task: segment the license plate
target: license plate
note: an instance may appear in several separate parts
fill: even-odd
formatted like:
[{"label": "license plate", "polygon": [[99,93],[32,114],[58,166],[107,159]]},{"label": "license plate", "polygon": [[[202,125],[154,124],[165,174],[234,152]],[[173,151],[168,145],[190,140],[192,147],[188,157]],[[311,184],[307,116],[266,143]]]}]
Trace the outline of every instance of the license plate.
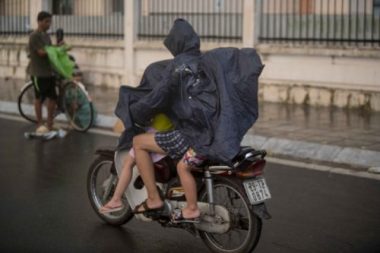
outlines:
[{"label": "license plate", "polygon": [[247,180],[243,182],[244,187],[249,199],[251,204],[257,204],[265,201],[266,200],[271,198],[271,193],[270,195],[269,189],[266,183],[265,178],[261,177],[250,180]]}]

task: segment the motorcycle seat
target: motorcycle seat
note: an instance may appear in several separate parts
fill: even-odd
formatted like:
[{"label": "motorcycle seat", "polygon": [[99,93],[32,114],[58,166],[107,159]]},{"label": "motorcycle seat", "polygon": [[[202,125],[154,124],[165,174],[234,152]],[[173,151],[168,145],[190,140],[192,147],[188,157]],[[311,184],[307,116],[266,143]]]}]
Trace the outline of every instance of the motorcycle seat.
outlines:
[{"label": "motorcycle seat", "polygon": [[233,168],[238,169],[241,167],[241,166],[245,161],[252,162],[259,159],[263,159],[266,155],[267,154],[265,150],[256,150],[251,147],[247,146],[242,146],[239,152],[232,160],[230,165],[210,160],[208,160],[204,163],[208,166],[227,166],[231,167],[231,163]]},{"label": "motorcycle seat", "polygon": [[244,163],[247,162],[253,162],[260,159],[263,159],[266,155],[267,154],[265,150],[256,150],[251,147],[247,146],[243,146],[239,152],[232,161],[233,166],[236,170],[237,169],[241,168]]}]

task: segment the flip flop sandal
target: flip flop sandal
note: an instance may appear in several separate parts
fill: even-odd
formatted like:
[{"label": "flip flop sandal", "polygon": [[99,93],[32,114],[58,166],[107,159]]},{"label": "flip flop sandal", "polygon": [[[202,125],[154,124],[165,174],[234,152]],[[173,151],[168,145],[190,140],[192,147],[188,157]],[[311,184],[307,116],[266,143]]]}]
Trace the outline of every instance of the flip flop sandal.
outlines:
[{"label": "flip flop sandal", "polygon": [[192,224],[200,223],[200,217],[190,218],[185,218],[184,219],[183,214],[181,209],[175,209],[173,212],[171,221],[176,224],[181,223],[194,223]]},{"label": "flip flop sandal", "polygon": [[[148,207],[147,203],[147,199],[140,204],[135,207],[133,213],[136,214],[143,214],[149,212],[158,212],[163,210],[164,208],[164,204],[160,207],[156,208],[152,208]],[[139,211],[139,210],[141,206],[145,209]]]},{"label": "flip flop sandal", "polygon": [[124,205],[120,205],[122,206],[112,207],[108,207],[104,206],[100,208],[99,209],[99,213],[106,214],[114,212],[121,211],[124,207]]}]

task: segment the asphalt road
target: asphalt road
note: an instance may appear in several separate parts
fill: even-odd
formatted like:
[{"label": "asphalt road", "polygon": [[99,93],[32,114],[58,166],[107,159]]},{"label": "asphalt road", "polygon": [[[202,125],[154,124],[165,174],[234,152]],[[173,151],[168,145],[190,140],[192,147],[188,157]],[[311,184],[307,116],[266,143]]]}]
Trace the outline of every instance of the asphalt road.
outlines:
[{"label": "asphalt road", "polygon": [[[93,152],[100,146],[115,146],[116,138],[97,134],[72,132],[65,138],[48,141],[28,140],[23,137],[24,132],[34,129],[29,123],[0,119],[0,244],[0,252],[163,252],[167,253],[182,252],[210,252],[199,239],[182,230],[161,228],[158,224],[141,222],[134,220],[118,229],[104,224],[94,213],[87,198],[86,185],[87,170],[94,157]],[[273,198],[267,203],[273,219],[264,222],[262,237],[255,252],[335,252],[380,252],[380,181],[373,180],[290,167],[274,164],[267,164],[266,176]]]}]

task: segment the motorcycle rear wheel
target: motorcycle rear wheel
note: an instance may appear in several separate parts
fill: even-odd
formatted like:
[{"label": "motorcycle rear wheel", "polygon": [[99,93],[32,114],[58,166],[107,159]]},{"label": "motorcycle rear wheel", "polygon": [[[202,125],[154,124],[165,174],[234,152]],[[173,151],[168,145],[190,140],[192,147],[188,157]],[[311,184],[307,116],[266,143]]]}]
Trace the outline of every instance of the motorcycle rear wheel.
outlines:
[{"label": "motorcycle rear wheel", "polygon": [[124,208],[120,211],[104,214],[99,212],[99,208],[108,202],[112,197],[116,187],[118,179],[118,176],[113,161],[112,157],[100,156],[91,164],[88,173],[87,182],[87,186],[88,196],[92,207],[97,215],[103,220],[107,223],[111,225],[118,226],[122,225],[126,223],[133,218],[133,213],[125,197],[121,198],[124,204]]},{"label": "motorcycle rear wheel", "polygon": [[[222,253],[243,253],[252,252],[258,243],[261,234],[262,224],[261,219],[253,213],[250,203],[242,187],[239,183],[224,177],[215,177],[213,188],[214,194],[214,203],[217,205],[221,205],[228,209],[231,219],[231,227],[228,232],[221,234],[215,234],[202,231],[199,231],[201,237],[204,242],[213,252]],[[200,201],[207,202],[207,192],[205,188],[200,194]]]}]

